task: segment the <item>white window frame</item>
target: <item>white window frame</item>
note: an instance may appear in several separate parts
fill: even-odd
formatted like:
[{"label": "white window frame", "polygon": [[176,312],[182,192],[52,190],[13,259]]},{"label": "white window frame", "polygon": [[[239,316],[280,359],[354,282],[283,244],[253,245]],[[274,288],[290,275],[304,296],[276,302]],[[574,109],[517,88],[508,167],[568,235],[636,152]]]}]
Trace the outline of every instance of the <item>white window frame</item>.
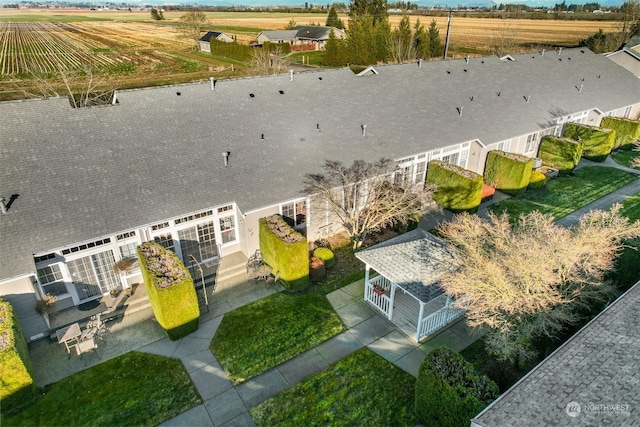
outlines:
[{"label": "white window frame", "polygon": [[[293,215],[294,229],[298,230],[302,230],[309,227],[309,198],[298,198],[279,204],[279,212],[282,217],[285,217],[284,212],[284,207],[291,205],[293,206]],[[304,203],[305,211],[304,213],[305,217],[305,221],[299,224],[297,218],[298,214],[298,206],[300,203]],[[291,218],[288,214],[286,217]],[[343,199],[344,202],[344,196]]]},{"label": "white window frame", "polygon": [[[45,287],[48,285],[56,283],[62,283],[65,288],[65,292],[57,295],[58,299],[62,299],[67,298],[72,296],[67,285],[68,281],[68,273],[66,269],[66,265],[58,259],[53,259],[48,262],[43,262],[36,264],[36,276],[38,284],[40,288],[41,294],[44,295],[48,293]],[[43,282],[38,271],[47,268],[51,268],[53,267],[57,268],[60,274],[61,278],[53,281],[47,282]]]},{"label": "white window frame", "polygon": [[526,137],[524,149],[523,151],[525,155],[536,151],[538,145],[539,137],[539,132],[533,132],[535,133],[528,134]]}]

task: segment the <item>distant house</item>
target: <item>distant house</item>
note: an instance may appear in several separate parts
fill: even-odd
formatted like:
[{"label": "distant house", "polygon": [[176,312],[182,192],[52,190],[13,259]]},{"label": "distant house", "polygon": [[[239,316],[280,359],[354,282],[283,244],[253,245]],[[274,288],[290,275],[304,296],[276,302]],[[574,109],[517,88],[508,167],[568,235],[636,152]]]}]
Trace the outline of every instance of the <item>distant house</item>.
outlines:
[{"label": "distant house", "polygon": [[341,39],[345,37],[345,31],[333,27],[319,26],[298,26],[291,30],[277,31],[264,31],[257,35],[258,44],[262,45],[266,42],[277,43],[288,43],[292,46],[292,50],[323,50],[326,42],[329,38],[331,32],[333,29],[335,37]]},{"label": "distant house", "polygon": [[635,75],[635,76],[640,78],[640,36],[633,37],[617,51],[606,54],[607,57],[619,65],[623,67]]},{"label": "distant house", "polygon": [[226,42],[234,42],[233,38],[225,34],[225,33],[213,31],[209,31],[203,36],[199,39],[200,47],[201,51],[206,52],[211,52],[210,43],[211,39],[218,40]]}]

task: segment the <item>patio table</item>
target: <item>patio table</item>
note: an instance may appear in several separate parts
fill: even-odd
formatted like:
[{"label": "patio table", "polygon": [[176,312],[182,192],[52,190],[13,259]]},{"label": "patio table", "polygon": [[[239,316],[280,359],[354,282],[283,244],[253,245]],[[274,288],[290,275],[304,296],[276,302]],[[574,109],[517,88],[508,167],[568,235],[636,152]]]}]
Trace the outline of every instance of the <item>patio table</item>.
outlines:
[{"label": "patio table", "polygon": [[71,347],[77,346],[82,333],[78,322],[55,332],[59,343],[64,343],[70,358],[70,351]]}]

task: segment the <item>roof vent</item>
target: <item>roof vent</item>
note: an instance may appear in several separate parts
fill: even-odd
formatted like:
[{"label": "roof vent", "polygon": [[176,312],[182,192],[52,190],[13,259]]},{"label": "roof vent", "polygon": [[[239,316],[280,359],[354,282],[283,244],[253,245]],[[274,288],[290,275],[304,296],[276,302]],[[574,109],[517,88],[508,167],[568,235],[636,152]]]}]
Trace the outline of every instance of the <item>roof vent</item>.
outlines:
[{"label": "roof vent", "polygon": [[324,79],[320,76],[320,77],[317,78],[320,80]]},{"label": "roof vent", "polygon": [[456,108],[459,114],[459,116],[462,116],[462,113],[463,107],[461,106]]},{"label": "roof vent", "polygon": [[226,151],[222,153],[224,161],[225,168],[228,164],[228,160],[230,156],[231,152],[230,151]]},{"label": "roof vent", "polygon": [[177,91],[179,92],[176,92],[176,95],[179,96],[181,95],[181,92]]},{"label": "roof vent", "polygon": [[294,72],[291,68],[290,73],[290,81],[292,81],[293,83],[294,79]]},{"label": "roof vent", "polygon": [[558,53],[560,56],[562,49],[562,47],[559,47],[558,49]]},{"label": "roof vent", "polygon": [[580,51],[583,55],[585,52],[584,50],[580,50]]},{"label": "roof vent", "polygon": [[423,68],[422,67],[422,59],[419,59],[418,61],[419,69]]},{"label": "roof vent", "polygon": [[481,60],[481,63],[483,64],[486,62],[483,60]]},{"label": "roof vent", "polygon": [[529,96],[524,96],[524,100],[525,98],[526,103],[529,103],[531,96],[532,95],[527,95]]},{"label": "roof vent", "polygon": [[250,93],[249,95],[252,99],[253,97],[254,99],[255,95],[254,93]]},{"label": "roof vent", "polygon": [[471,55],[467,55],[466,59],[465,57],[465,61],[468,65],[469,64],[470,56]]},{"label": "roof vent", "polygon": [[571,60],[571,57],[566,58],[569,60]]},{"label": "roof vent", "polygon": [[497,93],[498,98],[499,97],[501,96],[501,92],[499,90]]},{"label": "roof vent", "polygon": [[316,128],[317,132],[320,132],[320,127],[318,122],[316,125]]},{"label": "roof vent", "polygon": [[261,142],[264,142],[265,136],[264,138],[264,134],[261,134]]},{"label": "roof vent", "polygon": [[597,78],[600,79],[601,77],[601,75],[597,75]]},{"label": "roof vent", "polygon": [[215,81],[214,77],[210,77],[211,90],[214,91],[215,89]]},{"label": "roof vent", "polygon": [[447,74],[451,74],[451,71],[447,70]]},{"label": "roof vent", "polygon": [[541,56],[544,56],[545,52],[545,49],[542,49],[541,54]]},{"label": "roof vent", "polygon": [[560,61],[562,61],[562,58],[557,59]]},{"label": "roof vent", "polygon": [[361,126],[362,134],[363,137],[366,137],[366,130],[367,126],[366,124],[362,124]]},{"label": "roof vent", "polygon": [[7,214],[8,212],[7,205],[5,204],[5,200],[7,200],[3,197],[0,197],[0,210],[2,214]]},{"label": "roof vent", "polygon": [[472,95],[470,98],[471,103],[472,101],[473,103],[474,98]]},{"label": "roof vent", "polygon": [[468,70],[466,69],[462,70],[466,73]]},{"label": "roof vent", "polygon": [[279,94],[282,95],[285,93],[283,90],[279,90]]},{"label": "roof vent", "polygon": [[584,85],[582,84],[578,87],[579,86],[575,86],[579,93],[580,92],[581,92],[583,88]]}]

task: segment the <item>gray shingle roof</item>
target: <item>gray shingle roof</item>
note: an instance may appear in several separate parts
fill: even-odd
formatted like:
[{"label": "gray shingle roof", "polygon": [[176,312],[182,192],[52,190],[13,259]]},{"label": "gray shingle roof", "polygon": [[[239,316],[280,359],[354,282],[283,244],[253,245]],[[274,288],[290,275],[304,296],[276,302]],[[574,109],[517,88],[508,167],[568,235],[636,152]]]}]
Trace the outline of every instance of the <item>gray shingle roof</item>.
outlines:
[{"label": "gray shingle roof", "polygon": [[[376,76],[356,77],[347,69],[296,74],[293,82],[287,75],[218,81],[213,92],[208,82],[118,92],[119,105],[72,110],[66,99],[0,102],[0,195],[20,194],[7,215],[0,215],[0,280],[33,271],[32,254],[233,201],[245,212],[300,196],[304,174],[318,172],[324,159],[339,159],[348,163],[355,159],[397,158],[475,139],[490,143],[539,130],[560,114],[596,108],[606,111],[640,102],[639,80],[608,59],[580,49],[563,49],[562,54],[520,55],[514,63],[492,58],[436,62],[379,67]],[[222,152],[231,151],[228,167],[223,166]],[[366,138],[361,135],[361,124],[367,124]],[[457,107],[464,106],[464,115],[458,116]],[[582,92],[576,91],[575,84],[584,84]],[[529,103],[524,102],[524,95],[532,95]]]},{"label": "gray shingle roof", "polygon": [[303,39],[318,40],[328,36],[332,28],[333,27],[319,26],[298,26],[293,28],[296,30],[296,38]]},{"label": "gray shingle roof", "polygon": [[[637,314],[637,309],[640,304],[640,281],[553,353],[472,421],[479,427],[518,426],[637,426],[640,419],[640,318]],[[580,412],[572,412],[573,417],[568,414],[566,406],[573,402],[580,404]]]},{"label": "gray shingle roof", "polygon": [[263,31],[261,34],[265,36],[270,40],[274,41],[283,40],[291,40],[295,39],[298,30],[274,30],[272,31]]},{"label": "gray shingle roof", "polygon": [[439,295],[443,292],[437,283],[444,274],[452,271],[451,255],[447,250],[445,242],[422,229],[416,229],[356,253],[358,258],[371,266],[374,270],[403,288],[422,301],[427,302]]},{"label": "gray shingle roof", "polygon": [[217,39],[215,38],[219,37],[222,33],[221,32],[209,31],[198,40],[210,42],[211,38]]}]

